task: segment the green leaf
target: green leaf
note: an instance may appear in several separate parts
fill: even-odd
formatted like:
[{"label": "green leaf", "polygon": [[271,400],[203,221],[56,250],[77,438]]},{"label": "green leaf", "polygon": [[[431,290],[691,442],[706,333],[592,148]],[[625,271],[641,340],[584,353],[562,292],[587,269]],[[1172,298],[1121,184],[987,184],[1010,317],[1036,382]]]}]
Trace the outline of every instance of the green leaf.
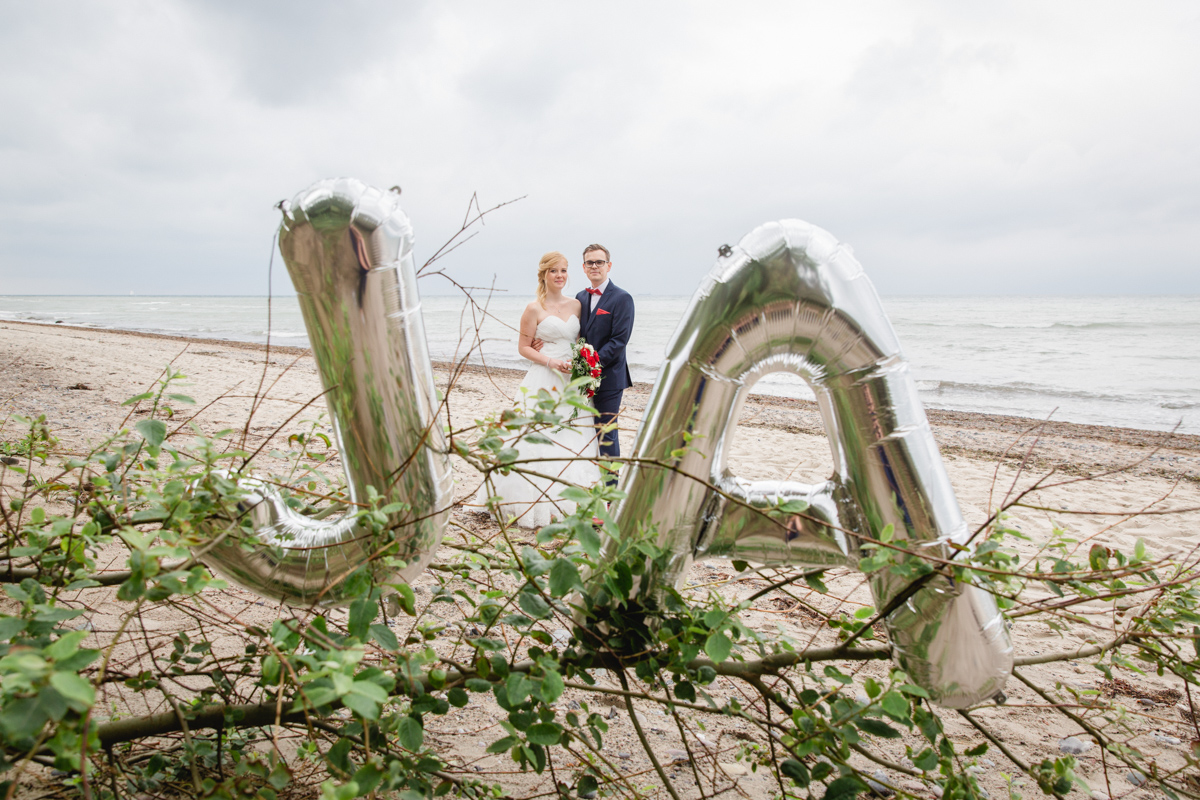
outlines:
[{"label": "green leaf", "polygon": [[121,403],[122,407],[153,397],[153,392],[146,392],[129,398]]},{"label": "green leaf", "polygon": [[898,692],[890,691],[882,697],[881,706],[885,713],[898,720],[908,721],[910,713],[910,701]]},{"label": "green leaf", "polygon": [[856,723],[859,728],[868,734],[882,738],[893,739],[902,737],[901,732],[887,724],[879,720],[871,719],[861,719]]},{"label": "green leaf", "polygon": [[267,782],[276,790],[281,790],[290,783],[292,776],[291,768],[283,761],[281,760],[276,762],[267,778]]},{"label": "green leaf", "polygon": [[794,759],[787,759],[779,764],[780,771],[786,776],[796,782],[796,784],[802,788],[807,787],[810,782],[810,778],[809,771],[802,762]]},{"label": "green leaf", "polygon": [[863,782],[854,775],[845,775],[831,782],[827,787],[823,796],[824,800],[852,800],[860,793],[867,789]]},{"label": "green leaf", "polygon": [[829,590],[821,580],[821,576],[825,573],[822,571],[812,575],[805,575],[805,583],[813,590],[823,594],[827,594]]},{"label": "green leaf", "polygon": [[551,567],[549,577],[549,591],[553,597],[563,597],[575,588],[583,588],[577,566],[568,558],[556,558]]},{"label": "green leaf", "polygon": [[139,420],[135,425],[135,428],[152,447],[157,447],[161,445],[165,438],[167,429],[165,422],[154,419]]},{"label": "green leaf", "polygon": [[380,704],[386,703],[388,699],[388,694],[381,686],[369,680],[355,680],[351,685],[348,691],[351,693],[366,697]]},{"label": "green leaf", "polygon": [[505,685],[509,704],[515,706],[524,701],[529,694],[532,687],[532,683],[524,673],[513,673],[509,677]]},{"label": "green leaf", "polygon": [[386,650],[395,651],[399,649],[398,641],[395,634],[387,625],[380,623],[370,624],[370,637]]},{"label": "green leaf", "polygon": [[506,752],[516,745],[520,744],[520,739],[515,736],[507,736],[495,742],[488,747],[486,753],[501,753]]},{"label": "green leaf", "polygon": [[469,697],[466,691],[461,687],[454,687],[447,692],[447,701],[453,706],[457,708],[465,707],[469,701]]},{"label": "green leaf", "polygon": [[354,773],[352,783],[357,784],[358,788],[357,796],[371,795],[373,791],[382,781],[384,774],[377,764],[373,763],[366,763]]},{"label": "green leaf", "polygon": [[[302,693],[302,697],[311,707],[318,708],[329,704],[338,699],[339,695],[332,687],[326,686],[308,686],[303,689]],[[297,698],[296,707],[292,710],[300,710],[306,707],[301,698]]]},{"label": "green leaf", "polygon": [[600,539],[595,529],[589,524],[583,524],[579,524],[574,527],[576,537],[581,547],[587,555],[593,558],[598,558],[600,547]]},{"label": "green leaf", "polygon": [[345,706],[366,719],[371,720],[375,720],[379,718],[380,710],[379,704],[370,698],[357,694],[347,694],[342,697],[342,701]]},{"label": "green leaf", "polygon": [[55,607],[43,608],[34,615],[34,621],[45,622],[59,622],[72,619],[84,613],[82,609],[71,609]]},{"label": "green leaf", "polygon": [[980,756],[986,753],[989,747],[988,743],[984,742],[976,746],[965,751],[964,755],[971,757]]},{"label": "green leaf", "polygon": [[844,685],[849,685],[853,683],[853,679],[843,673],[834,665],[826,665],[823,669],[823,675]]},{"label": "green leaf", "polygon": [[449,711],[449,704],[444,700],[429,694],[424,694],[413,700],[410,712],[413,715],[418,717],[426,713],[432,713],[436,715],[443,715]]},{"label": "green leaf", "polygon": [[4,616],[0,618],[0,641],[8,641],[23,631],[26,625],[26,621],[16,617]]},{"label": "green leaf", "polygon": [[521,609],[533,619],[543,619],[550,615],[550,606],[542,597],[532,592],[523,592],[518,595],[518,604]]},{"label": "green leaf", "polygon": [[925,771],[933,770],[937,768],[939,761],[938,754],[931,749],[927,747],[912,759],[915,766],[919,769]]},{"label": "green leaf", "polygon": [[66,714],[69,707],[64,696],[51,686],[46,686],[38,693],[37,700],[38,707],[44,716],[56,721],[61,720]]},{"label": "green leaf", "polygon": [[410,715],[400,719],[397,731],[397,735],[400,743],[404,748],[414,752],[421,748],[424,738],[424,730],[421,721]]},{"label": "green leaf", "polygon": [[391,586],[395,591],[401,609],[409,616],[415,616],[415,594],[410,586],[406,583],[391,584]]},{"label": "green leaf", "polygon": [[541,679],[540,692],[543,701],[547,703],[552,703],[560,697],[565,689],[565,685],[561,676],[558,672],[551,670],[547,670]]},{"label": "green leaf", "polygon": [[540,529],[536,537],[539,544],[544,544],[566,534],[567,530],[567,526],[560,522],[553,522]]},{"label": "green leaf", "polygon": [[717,631],[709,636],[705,643],[705,651],[713,661],[719,663],[725,661],[730,655],[732,648],[732,641],[723,632]]},{"label": "green leaf", "polygon": [[561,740],[561,727],[554,723],[540,723],[531,726],[526,733],[529,742],[546,746],[555,745]]},{"label": "green leaf", "polygon": [[634,582],[632,571],[629,565],[619,560],[613,567],[609,578],[609,582],[613,590],[614,597],[627,597],[632,593]]},{"label": "green leaf", "polygon": [[567,486],[561,491],[559,496],[563,499],[573,502],[579,505],[586,505],[594,498],[586,491],[578,487],[572,486]]},{"label": "green leaf", "polygon": [[377,604],[367,597],[359,597],[351,603],[347,625],[348,634],[361,640],[367,640],[371,624],[377,615],[379,610]]},{"label": "green leaf", "polygon": [[64,698],[72,710],[81,713],[86,712],[95,703],[95,692],[91,683],[75,673],[56,671],[50,675],[50,683]]},{"label": "green leaf", "polygon": [[78,652],[78,646],[88,635],[88,631],[74,631],[61,637],[43,650],[43,658],[54,661],[63,661]]},{"label": "green leaf", "polygon": [[550,568],[552,562],[546,559],[535,549],[529,546],[522,547],[521,557],[525,574],[530,577],[538,577]]}]

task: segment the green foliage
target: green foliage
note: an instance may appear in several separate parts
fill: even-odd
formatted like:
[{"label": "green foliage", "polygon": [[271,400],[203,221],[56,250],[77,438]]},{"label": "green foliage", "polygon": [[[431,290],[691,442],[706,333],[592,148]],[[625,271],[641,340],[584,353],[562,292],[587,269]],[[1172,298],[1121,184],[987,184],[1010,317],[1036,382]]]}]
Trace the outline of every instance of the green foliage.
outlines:
[{"label": "green foliage", "polygon": [[[0,618],[0,777],[9,778],[32,756],[71,774],[68,786],[119,786],[119,793],[272,800],[305,786],[324,798],[486,796],[502,793],[453,764],[436,733],[441,717],[488,699],[502,715],[481,746],[518,770],[550,777],[560,794],[641,793],[603,754],[609,721],[585,702],[563,703],[567,690],[584,688],[624,702],[626,692],[603,688],[602,676],[616,672],[640,702],[658,703],[681,731],[736,718],[760,737],[738,755],[773,777],[781,796],[849,800],[869,792],[867,752],[904,750],[914,776],[952,800],[983,797],[971,765],[988,747],[957,742],[925,691],[900,669],[862,673],[862,661],[808,654],[809,643],[757,632],[740,619],[747,608],[656,581],[676,555],[660,547],[654,529],[619,530],[606,509],[621,494],[607,485],[561,488],[578,510],[527,539],[505,524],[489,541],[468,534],[444,547],[427,600],[405,583],[377,584],[374,577],[398,563],[387,533],[400,507],[373,494],[353,514],[382,543],[375,560],[343,578],[349,602],[343,611],[282,612],[270,624],[248,625],[221,618],[216,598],[226,585],[191,557],[218,536],[243,530],[234,471],[250,456],[229,431],[208,438],[170,421],[191,399],[173,390],[183,376],[168,369],[158,386],[128,403],[145,416],[85,454],[62,455],[45,419],[12,418],[22,436],[4,445],[4,469],[22,480],[4,485],[5,603]],[[1024,538],[1000,515],[973,551],[914,552],[889,529],[863,547],[862,571],[919,580],[936,572],[989,588],[1015,619],[1061,628],[1080,602],[1107,602],[1131,608],[1121,642],[1094,657],[1097,668],[1167,671],[1194,685],[1200,606],[1193,565],[1155,562],[1141,543],[1129,554],[1058,533],[1025,563],[1012,545]],[[577,408],[544,393],[525,411],[509,409],[449,438],[454,451],[486,476],[535,469],[511,444],[565,424]],[[289,451],[274,451],[271,476],[295,510],[317,518],[346,509],[346,491],[318,469],[333,453],[320,417],[288,436]],[[132,668],[113,660],[124,633],[91,648],[78,597],[103,595],[120,608],[121,627],[158,605],[203,619],[201,630],[172,632]],[[113,739],[131,711],[112,698],[139,694],[164,699],[173,719],[168,746],[137,730]],[[1081,783],[1071,757],[1030,765],[1025,777],[1043,793],[1064,795]],[[827,613],[823,625],[844,642],[875,637],[876,608]],[[772,591],[798,586],[817,596],[832,597],[821,571],[773,578]],[[1125,711],[1090,697],[1096,723],[1108,732],[1122,725]],[[1145,757],[1110,736],[1102,744],[1113,758],[1144,767]],[[302,742],[287,759],[274,745],[278,729],[298,734]],[[791,500],[764,513],[781,524],[806,508]],[[122,571],[100,566],[99,553],[122,551]],[[1183,785],[1179,776],[1154,776],[1168,794]],[[453,607],[463,615],[452,629],[438,610]],[[1050,601],[1028,600],[1032,588],[1047,593]]]}]

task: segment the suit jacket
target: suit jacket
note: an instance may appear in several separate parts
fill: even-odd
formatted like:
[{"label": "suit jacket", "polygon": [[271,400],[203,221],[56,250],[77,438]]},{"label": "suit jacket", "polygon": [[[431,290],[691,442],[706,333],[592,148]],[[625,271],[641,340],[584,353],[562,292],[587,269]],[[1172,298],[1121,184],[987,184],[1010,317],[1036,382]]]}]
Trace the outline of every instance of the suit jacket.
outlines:
[{"label": "suit jacket", "polygon": [[582,306],[581,335],[585,341],[597,350],[602,370],[601,384],[597,392],[620,390],[633,386],[626,358],[626,350],[634,324],[634,304],[631,295],[610,281],[607,288],[597,304],[595,312],[590,310],[591,296],[584,290],[576,295]]}]

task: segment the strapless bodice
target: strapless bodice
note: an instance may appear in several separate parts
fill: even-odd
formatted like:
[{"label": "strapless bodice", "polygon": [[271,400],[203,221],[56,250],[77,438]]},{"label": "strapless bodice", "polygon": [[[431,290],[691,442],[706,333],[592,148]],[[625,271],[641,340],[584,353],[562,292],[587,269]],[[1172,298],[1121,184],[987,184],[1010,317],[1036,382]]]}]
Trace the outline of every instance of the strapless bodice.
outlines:
[{"label": "strapless bodice", "polygon": [[571,354],[571,346],[578,338],[580,327],[580,321],[576,315],[571,315],[567,320],[551,315],[541,321],[536,328],[536,336],[543,341],[544,345],[541,352],[545,355],[558,359],[569,359]]}]

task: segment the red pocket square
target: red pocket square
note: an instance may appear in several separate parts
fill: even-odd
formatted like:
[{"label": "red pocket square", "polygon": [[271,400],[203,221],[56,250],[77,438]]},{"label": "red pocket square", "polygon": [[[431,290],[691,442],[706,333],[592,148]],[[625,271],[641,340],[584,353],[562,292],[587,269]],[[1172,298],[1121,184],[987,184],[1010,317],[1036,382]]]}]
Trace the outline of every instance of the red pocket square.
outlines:
[{"label": "red pocket square", "polygon": [[609,315],[610,313],[609,311],[602,309],[597,309],[596,314],[599,315]]}]

